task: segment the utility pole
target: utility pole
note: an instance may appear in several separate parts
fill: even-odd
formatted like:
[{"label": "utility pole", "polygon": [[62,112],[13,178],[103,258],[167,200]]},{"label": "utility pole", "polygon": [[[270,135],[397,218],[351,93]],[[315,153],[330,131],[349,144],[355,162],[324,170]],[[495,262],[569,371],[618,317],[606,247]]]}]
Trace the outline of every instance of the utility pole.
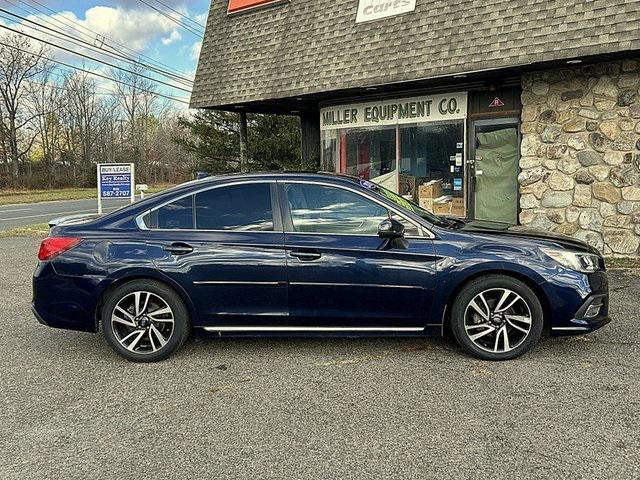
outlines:
[{"label": "utility pole", "polygon": [[240,126],[239,130],[240,136],[240,168],[241,172],[247,172],[247,117],[246,112],[239,112]]}]

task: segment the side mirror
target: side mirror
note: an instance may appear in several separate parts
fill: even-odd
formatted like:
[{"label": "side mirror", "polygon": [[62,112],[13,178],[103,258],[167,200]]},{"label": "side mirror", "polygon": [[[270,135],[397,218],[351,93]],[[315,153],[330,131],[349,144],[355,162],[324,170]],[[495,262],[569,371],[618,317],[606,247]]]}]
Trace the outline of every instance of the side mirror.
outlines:
[{"label": "side mirror", "polygon": [[378,233],[379,237],[387,239],[401,238],[404,237],[404,225],[398,221],[394,219],[387,219],[382,221],[379,225],[378,229]]}]

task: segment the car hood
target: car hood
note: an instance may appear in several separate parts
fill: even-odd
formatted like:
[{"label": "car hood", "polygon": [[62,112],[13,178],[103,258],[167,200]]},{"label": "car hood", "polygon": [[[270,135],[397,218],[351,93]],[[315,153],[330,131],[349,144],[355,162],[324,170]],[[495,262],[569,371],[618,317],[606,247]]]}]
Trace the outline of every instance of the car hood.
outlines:
[{"label": "car hood", "polygon": [[559,234],[506,223],[482,220],[462,219],[463,224],[458,230],[470,233],[490,234],[504,236],[511,236],[524,239],[541,240],[552,242],[560,245],[568,249],[584,252],[593,253],[599,255],[599,253],[596,249],[585,242],[569,236]]}]

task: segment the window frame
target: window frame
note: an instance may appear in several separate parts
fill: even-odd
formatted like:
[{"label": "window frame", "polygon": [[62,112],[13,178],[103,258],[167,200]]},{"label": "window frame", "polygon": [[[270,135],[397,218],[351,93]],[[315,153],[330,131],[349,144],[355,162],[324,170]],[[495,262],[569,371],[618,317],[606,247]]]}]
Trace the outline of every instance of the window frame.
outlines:
[{"label": "window frame", "polygon": [[[174,231],[187,232],[209,232],[234,234],[245,233],[251,234],[256,233],[264,233],[269,234],[273,233],[282,234],[284,229],[283,228],[282,214],[278,200],[278,190],[276,180],[270,179],[259,180],[253,179],[236,181],[205,187],[174,197],[151,208],[138,215],[135,220],[137,225],[140,230],[170,232]],[[195,196],[215,189],[240,185],[263,184],[268,183],[270,187],[270,193],[271,207],[273,218],[273,230],[249,230],[251,231],[237,230],[201,229],[195,228],[197,224]],[[194,221],[194,228],[190,229],[179,228],[173,229],[168,229],[154,228],[150,226],[150,217],[151,213],[170,204],[190,196],[192,197],[192,201]]]},{"label": "window frame", "polygon": [[354,188],[344,185],[327,182],[291,179],[284,179],[277,182],[280,201],[280,209],[282,213],[285,234],[294,235],[324,235],[347,236],[379,237],[377,234],[353,233],[335,233],[313,232],[299,232],[294,230],[292,218],[286,188],[287,184],[297,184],[316,185],[341,189],[351,192],[375,203],[383,207],[388,211],[399,216],[417,228],[419,235],[408,235],[406,238],[422,239],[427,238],[433,238],[431,232],[422,225],[408,217],[398,209],[373,196]]}]

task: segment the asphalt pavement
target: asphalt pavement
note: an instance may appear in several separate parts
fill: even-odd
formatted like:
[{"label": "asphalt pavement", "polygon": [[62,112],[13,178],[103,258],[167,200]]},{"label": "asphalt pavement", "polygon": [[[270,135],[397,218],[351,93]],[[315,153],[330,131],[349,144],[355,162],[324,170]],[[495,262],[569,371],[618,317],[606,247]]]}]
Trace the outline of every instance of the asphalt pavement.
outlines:
[{"label": "asphalt pavement", "polygon": [[190,342],[166,362],[146,365],[128,363],[110,351],[102,336],[57,330],[39,325],[30,313],[31,278],[39,239],[11,237],[0,239],[0,460],[0,478],[5,479],[289,479],[517,479],[640,478],[640,358],[639,271],[611,271],[613,323],[590,335],[567,338],[544,338],[534,350],[517,360],[498,363],[478,361],[463,354],[451,341],[440,339],[244,339],[214,338]]},{"label": "asphalt pavement", "polygon": [[[27,204],[17,204],[0,206],[0,231],[33,224],[46,223],[53,218],[70,215],[86,213],[87,214],[96,213],[98,208],[97,199],[88,199],[84,200],[75,200],[46,202]],[[107,213],[128,204],[129,200],[116,199],[103,201],[103,212]]]}]

